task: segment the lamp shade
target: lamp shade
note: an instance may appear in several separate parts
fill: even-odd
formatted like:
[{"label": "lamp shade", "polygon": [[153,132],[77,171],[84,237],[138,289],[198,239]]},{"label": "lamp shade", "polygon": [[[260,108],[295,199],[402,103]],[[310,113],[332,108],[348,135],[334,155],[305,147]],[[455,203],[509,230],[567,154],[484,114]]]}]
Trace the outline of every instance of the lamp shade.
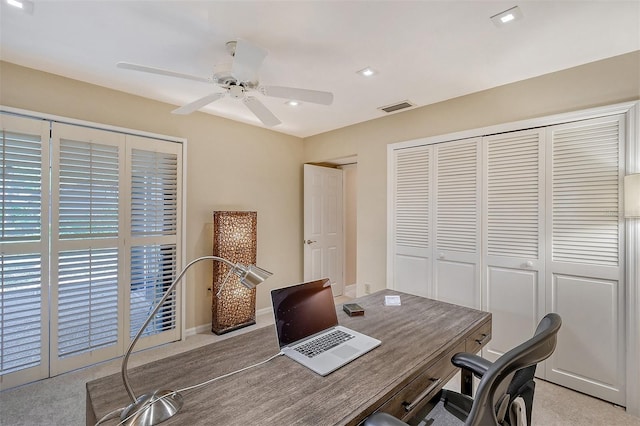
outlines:
[{"label": "lamp shade", "polygon": [[254,288],[272,275],[272,273],[254,265],[250,265],[247,267],[237,264],[235,269],[240,271],[240,282],[245,286],[250,289]]},{"label": "lamp shade", "polygon": [[640,172],[635,174],[627,175],[624,179],[624,216],[627,218],[640,218]]},{"label": "lamp shade", "polygon": [[255,285],[260,282],[260,272],[247,265],[255,265],[257,257],[257,211],[213,211],[213,255],[227,259],[235,263],[235,268],[220,262],[214,263],[212,278],[212,316],[211,331],[218,335],[233,331],[256,323],[256,296]]}]

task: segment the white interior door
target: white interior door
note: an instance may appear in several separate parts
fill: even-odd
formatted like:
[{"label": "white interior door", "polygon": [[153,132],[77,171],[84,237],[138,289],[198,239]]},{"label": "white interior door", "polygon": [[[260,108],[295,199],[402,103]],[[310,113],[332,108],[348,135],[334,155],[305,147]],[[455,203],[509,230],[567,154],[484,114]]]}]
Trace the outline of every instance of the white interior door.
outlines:
[{"label": "white interior door", "polygon": [[483,309],[492,313],[492,338],[483,351],[483,356],[493,361],[532,335],[540,318],[545,314],[544,277],[544,130],[535,129],[501,134],[483,138],[484,183],[483,188],[483,250],[482,275]]},{"label": "white interior door", "polygon": [[434,196],[435,228],[433,297],[439,300],[478,309],[481,307],[480,266],[480,199],[481,180],[480,167],[480,137],[435,145],[435,185]]},{"label": "white interior door", "polygon": [[344,291],[343,270],[343,247],[344,243],[343,230],[343,193],[342,170],[305,164],[304,169],[304,275],[305,281],[323,278],[329,278],[332,284],[332,288],[335,296],[341,295]]},{"label": "white interior door", "polygon": [[392,235],[390,263],[388,270],[390,287],[396,290],[425,297],[432,296],[432,280],[431,209],[430,204],[433,146],[419,146],[416,147],[393,151],[392,161],[389,165],[393,178],[391,192],[393,199],[389,213],[389,223],[393,230]]},{"label": "white interior door", "polygon": [[624,248],[620,193],[623,165],[624,116],[613,116],[550,127],[547,136],[547,175],[547,221],[546,288],[547,310],[558,313],[563,319],[556,350],[546,363],[546,378],[554,382],[621,405],[626,404],[625,363],[624,304],[625,291],[623,276]]}]

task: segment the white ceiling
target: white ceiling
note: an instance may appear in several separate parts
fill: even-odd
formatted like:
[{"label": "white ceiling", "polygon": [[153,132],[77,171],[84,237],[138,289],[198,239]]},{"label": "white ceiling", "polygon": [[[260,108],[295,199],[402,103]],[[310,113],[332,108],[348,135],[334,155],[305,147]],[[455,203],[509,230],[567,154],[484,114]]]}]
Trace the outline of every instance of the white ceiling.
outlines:
[{"label": "white ceiling", "polygon": [[[255,95],[283,122],[272,129],[301,138],[387,115],[376,108],[405,100],[421,106],[640,49],[640,1],[552,1],[528,0],[454,1],[138,1],[34,1],[33,14],[23,13],[1,1],[0,59],[179,106],[220,90],[209,84],[115,68],[119,60],[210,78],[215,65],[232,61],[225,49],[226,41],[243,39],[269,50],[260,72],[260,84],[296,87],[334,92],[334,102],[331,106],[304,104],[296,108],[286,106],[283,99]],[[204,112],[255,125],[263,126],[240,101],[226,97],[205,108]],[[518,4],[525,18],[498,29],[489,18]],[[369,65],[380,72],[367,80],[355,72]]]}]

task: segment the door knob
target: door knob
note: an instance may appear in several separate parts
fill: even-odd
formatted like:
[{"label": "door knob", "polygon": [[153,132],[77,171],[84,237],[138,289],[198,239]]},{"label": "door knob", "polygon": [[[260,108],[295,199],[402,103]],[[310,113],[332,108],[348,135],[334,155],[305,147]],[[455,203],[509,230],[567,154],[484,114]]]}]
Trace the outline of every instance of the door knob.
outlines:
[{"label": "door knob", "polygon": [[309,245],[316,242],[315,240],[308,240],[304,241],[305,244]]}]

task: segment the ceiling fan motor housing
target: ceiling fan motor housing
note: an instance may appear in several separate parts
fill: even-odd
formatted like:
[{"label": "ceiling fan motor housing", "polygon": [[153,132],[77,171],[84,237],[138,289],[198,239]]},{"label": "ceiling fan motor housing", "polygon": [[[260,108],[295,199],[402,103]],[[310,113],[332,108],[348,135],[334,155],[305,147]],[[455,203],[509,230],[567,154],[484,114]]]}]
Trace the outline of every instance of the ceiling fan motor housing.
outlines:
[{"label": "ceiling fan motor housing", "polygon": [[229,87],[229,92],[230,96],[234,99],[243,99],[245,96],[245,90],[243,86],[234,84]]}]

